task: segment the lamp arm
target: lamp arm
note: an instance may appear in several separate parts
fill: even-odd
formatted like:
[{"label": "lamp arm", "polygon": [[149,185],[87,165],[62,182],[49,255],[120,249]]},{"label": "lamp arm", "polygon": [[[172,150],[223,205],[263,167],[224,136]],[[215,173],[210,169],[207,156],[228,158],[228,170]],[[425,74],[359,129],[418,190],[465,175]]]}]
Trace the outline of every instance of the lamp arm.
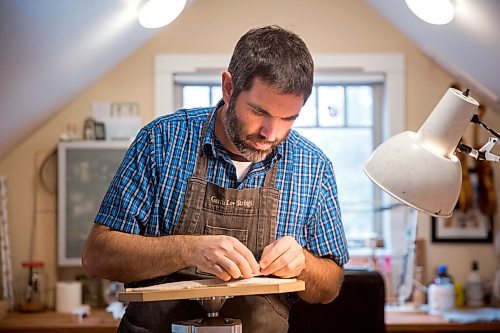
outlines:
[{"label": "lamp arm", "polygon": [[471,122],[472,122],[479,125],[486,130],[495,137],[498,138],[500,138],[500,134],[499,134],[484,123],[480,121],[479,116],[476,114],[474,114],[471,120]]},{"label": "lamp arm", "polygon": [[457,150],[478,160],[483,160],[496,162],[500,162],[500,156],[491,153],[491,149],[497,144],[499,139],[494,137],[490,137],[485,145],[479,149],[474,149],[471,147],[461,143],[457,146]]},{"label": "lamp arm", "polygon": [[494,155],[491,151],[495,145],[499,144],[500,135],[492,129],[487,125],[480,121],[479,116],[476,114],[472,117],[471,122],[479,125],[493,135],[493,137],[489,137],[487,143],[480,148],[476,149],[461,143],[457,146],[457,150],[470,156],[478,160],[483,160],[496,162],[500,162],[500,156]]}]

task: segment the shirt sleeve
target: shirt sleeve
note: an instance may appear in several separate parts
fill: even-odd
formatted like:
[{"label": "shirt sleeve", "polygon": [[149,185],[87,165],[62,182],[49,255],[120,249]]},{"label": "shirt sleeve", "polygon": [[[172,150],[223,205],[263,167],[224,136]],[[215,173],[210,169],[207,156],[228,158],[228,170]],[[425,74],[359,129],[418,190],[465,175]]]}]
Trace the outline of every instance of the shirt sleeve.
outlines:
[{"label": "shirt sleeve", "polygon": [[94,222],[108,226],[113,229],[129,233],[138,234],[143,234],[151,215],[151,207],[153,207],[155,180],[154,147],[150,138],[149,131],[144,127],[140,132],[128,150],[106,193]]},{"label": "shirt sleeve", "polygon": [[331,163],[327,163],[324,170],[323,176],[319,185],[319,192],[316,210],[308,224],[308,235],[309,233],[308,247],[311,251],[322,257],[328,257],[334,260],[338,265],[343,266],[349,261],[349,257],[344,229],[342,224],[341,213],[338,201],[337,187],[335,177]]}]

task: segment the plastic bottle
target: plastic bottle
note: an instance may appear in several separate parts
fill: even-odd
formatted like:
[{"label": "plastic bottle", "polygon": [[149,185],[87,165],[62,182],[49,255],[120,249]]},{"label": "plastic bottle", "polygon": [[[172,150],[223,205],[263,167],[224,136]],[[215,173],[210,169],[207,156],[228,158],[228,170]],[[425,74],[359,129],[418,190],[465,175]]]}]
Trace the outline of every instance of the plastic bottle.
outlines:
[{"label": "plastic bottle", "polygon": [[474,260],[471,265],[471,270],[468,275],[467,279],[466,290],[466,305],[473,307],[478,307],[483,306],[484,302],[484,297],[483,282],[479,274],[478,269],[478,262]]},{"label": "plastic bottle", "polygon": [[428,312],[431,314],[440,314],[445,311],[453,310],[455,306],[455,289],[451,277],[447,273],[447,265],[439,265],[437,271],[437,276],[433,279],[433,283],[429,286],[428,291]]},{"label": "plastic bottle", "polygon": [[464,307],[465,303],[465,292],[464,288],[461,284],[457,283],[454,284],[455,288],[455,304],[456,308],[459,308]]}]

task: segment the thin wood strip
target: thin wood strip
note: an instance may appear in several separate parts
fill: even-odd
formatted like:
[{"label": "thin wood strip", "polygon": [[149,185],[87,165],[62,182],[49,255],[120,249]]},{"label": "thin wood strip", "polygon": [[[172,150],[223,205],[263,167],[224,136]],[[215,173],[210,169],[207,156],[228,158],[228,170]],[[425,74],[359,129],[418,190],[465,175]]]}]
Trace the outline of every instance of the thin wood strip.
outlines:
[{"label": "thin wood strip", "polygon": [[169,289],[147,289],[143,288],[127,289],[119,294],[119,300],[125,302],[142,302],[187,299],[229,296],[237,296],[281,293],[301,291],[305,290],[305,284],[303,280],[290,279],[283,281],[277,278],[275,282],[271,282],[267,281],[263,283],[248,284],[224,283],[217,285],[204,286],[191,288]]}]

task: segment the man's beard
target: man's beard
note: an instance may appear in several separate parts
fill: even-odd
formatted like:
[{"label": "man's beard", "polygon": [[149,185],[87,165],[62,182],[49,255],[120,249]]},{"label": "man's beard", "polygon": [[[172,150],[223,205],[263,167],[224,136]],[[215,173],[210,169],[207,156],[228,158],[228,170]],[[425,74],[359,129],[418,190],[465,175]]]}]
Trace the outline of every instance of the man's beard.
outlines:
[{"label": "man's beard", "polygon": [[[261,134],[246,134],[243,129],[243,126],[240,120],[237,116],[234,107],[235,103],[231,100],[229,103],[227,112],[224,121],[224,125],[226,134],[230,140],[238,150],[241,155],[248,161],[257,162],[266,158],[272,151],[275,148],[285,139],[288,133],[281,139],[278,138],[274,141],[267,141]],[[269,149],[264,150],[258,149],[248,143],[250,142],[257,142],[261,144],[272,145]]]}]

